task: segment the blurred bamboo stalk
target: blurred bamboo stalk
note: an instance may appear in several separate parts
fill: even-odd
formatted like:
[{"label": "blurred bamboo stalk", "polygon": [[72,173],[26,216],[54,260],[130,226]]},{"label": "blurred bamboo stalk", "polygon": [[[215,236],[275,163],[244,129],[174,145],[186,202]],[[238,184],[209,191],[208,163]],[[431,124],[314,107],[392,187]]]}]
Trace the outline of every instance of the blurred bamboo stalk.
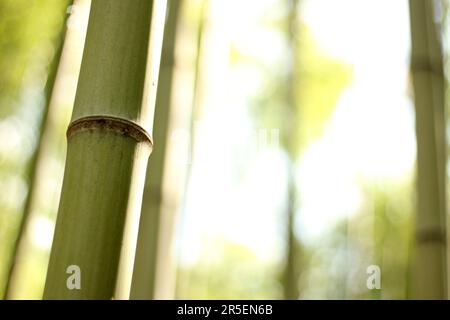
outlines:
[{"label": "blurred bamboo stalk", "polygon": [[[15,285],[18,262],[22,253],[26,238],[26,231],[28,227],[36,190],[38,184],[37,179],[38,175],[37,170],[42,159],[43,147],[45,134],[50,124],[49,122],[50,107],[53,90],[57,76],[62,55],[67,28],[67,19],[70,14],[66,13],[64,18],[58,35],[54,42],[55,52],[48,69],[49,70],[44,90],[45,102],[41,117],[37,126],[38,130],[38,137],[35,151],[32,156],[28,172],[29,189],[24,203],[24,207],[19,227],[13,245],[11,252],[11,260],[9,264],[3,299],[11,299],[12,292]],[[64,8],[67,9],[72,5],[73,0],[69,0]]]},{"label": "blurred bamboo stalk", "polygon": [[294,300],[299,299],[298,269],[297,260],[298,252],[297,239],[295,235],[295,222],[296,200],[296,188],[293,170],[289,170],[289,175],[290,174],[288,186],[287,231],[287,237],[286,264],[284,274],[284,299]]},{"label": "blurred bamboo stalk", "polygon": [[68,141],[66,165],[56,226],[43,299],[125,299],[129,296],[145,174],[145,170],[152,145],[149,134],[152,128],[166,7],[166,0],[145,0],[123,1],[97,0],[92,2],[84,52],[80,73],[72,120],[67,132]]},{"label": "blurred bamboo stalk", "polygon": [[[194,64],[193,68],[194,76],[192,88],[192,92],[191,111],[189,119],[189,160],[190,162],[194,154],[195,140],[195,122],[198,118],[200,112],[201,106],[200,98],[202,89],[202,65],[204,62],[204,46],[205,33],[207,26],[207,21],[209,12],[209,0],[202,0],[199,8],[197,28],[195,34],[196,47]],[[177,299],[186,297],[190,288],[192,279],[192,274],[190,269],[184,270],[177,268],[176,273],[176,281],[175,296]],[[188,185],[191,177],[192,169],[191,162],[186,171],[186,175],[183,188],[184,194],[181,207],[183,208],[180,219],[182,219],[185,214],[184,208],[186,207]],[[206,273],[208,274],[209,269]]]},{"label": "blurred bamboo stalk", "polygon": [[[388,220],[387,213],[387,200],[385,192],[385,186],[380,183],[375,183],[373,190],[373,225],[373,238],[374,250],[373,258],[376,265],[380,267],[381,270],[384,270],[385,264],[384,254],[385,242],[387,239]],[[370,298],[373,300],[381,300],[383,297],[383,290],[374,289],[370,291]]]},{"label": "blurred bamboo stalk", "polygon": [[[297,189],[295,181],[295,167],[296,149],[293,145],[295,142],[293,131],[297,130],[298,123],[294,123],[296,116],[292,116],[290,120],[290,124],[287,129],[289,135],[284,139],[286,142],[285,148],[289,157],[288,183],[287,187],[288,193],[288,197],[286,213],[286,220],[287,226],[286,231],[287,235],[286,242],[286,255],[285,268],[283,278],[284,298],[291,300],[299,298],[299,287],[298,280],[299,278],[297,261],[298,253],[297,239],[295,235],[295,216],[297,204]],[[296,114],[298,106],[298,102],[296,96],[296,76],[298,71],[297,64],[298,46],[297,41],[298,33],[298,9],[299,5],[298,0],[287,0],[288,12],[289,12],[287,29],[289,45],[289,60],[287,82],[287,107],[290,115]]]},{"label": "blurred bamboo stalk", "polygon": [[418,206],[415,227],[416,236],[414,257],[413,286],[412,298],[431,299],[447,299],[447,293],[446,222],[446,193],[445,189],[446,171],[446,142],[444,90],[443,57],[441,39],[441,30],[436,19],[436,1],[410,0],[410,17],[412,46],[411,59],[411,69],[413,84],[416,116],[417,154],[417,172]]},{"label": "blurred bamboo stalk", "polygon": [[[163,184],[165,177],[164,173],[167,169],[165,165],[167,158],[170,113],[172,109],[173,81],[175,62],[175,49],[178,23],[182,4],[182,0],[168,0],[168,13],[165,27],[155,113],[154,140],[157,145],[150,158],[146,177],[136,253],[131,292],[131,299],[150,299],[167,298],[168,293],[162,287],[170,286],[169,283],[173,283],[175,275],[170,272],[171,248],[173,233],[175,209],[173,205],[175,200],[170,198],[164,191]],[[164,210],[165,206],[169,210]]]}]

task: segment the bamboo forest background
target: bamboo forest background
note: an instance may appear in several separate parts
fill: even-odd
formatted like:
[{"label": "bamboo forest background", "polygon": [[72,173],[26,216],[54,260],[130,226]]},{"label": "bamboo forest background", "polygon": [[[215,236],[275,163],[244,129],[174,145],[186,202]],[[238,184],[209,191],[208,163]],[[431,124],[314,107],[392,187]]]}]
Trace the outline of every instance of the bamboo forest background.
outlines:
[{"label": "bamboo forest background", "polygon": [[[154,146],[146,178],[130,298],[239,299],[374,299],[447,298],[446,227],[446,137],[447,77],[449,47],[448,0],[168,0],[153,132]],[[43,295],[64,171],[67,144],[66,133],[74,103],[90,9],[90,0],[0,0],[0,296],[6,299],[41,299]],[[380,266],[382,288],[370,291],[366,285],[368,266]]]}]

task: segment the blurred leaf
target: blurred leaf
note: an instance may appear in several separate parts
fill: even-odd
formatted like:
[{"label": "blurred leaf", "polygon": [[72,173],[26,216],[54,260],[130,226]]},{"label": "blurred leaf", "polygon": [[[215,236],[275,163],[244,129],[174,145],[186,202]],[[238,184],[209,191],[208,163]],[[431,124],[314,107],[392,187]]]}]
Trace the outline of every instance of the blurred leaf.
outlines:
[{"label": "blurred leaf", "polygon": [[[296,109],[289,105],[288,91],[289,81],[288,74],[290,68],[286,67],[275,70],[266,68],[264,76],[267,80],[261,94],[252,101],[254,113],[263,125],[267,127],[280,129],[280,137],[282,145],[293,158],[297,157],[301,149],[305,148],[307,143],[311,140],[317,138],[322,134],[325,122],[329,119],[342,91],[351,81],[352,73],[352,67],[325,54],[317,45],[307,27],[303,25],[299,35],[295,38],[297,42],[296,47],[297,54],[294,79],[296,79],[294,87],[295,91]],[[295,128],[292,133],[288,128]],[[234,53],[235,58],[238,53]]]}]

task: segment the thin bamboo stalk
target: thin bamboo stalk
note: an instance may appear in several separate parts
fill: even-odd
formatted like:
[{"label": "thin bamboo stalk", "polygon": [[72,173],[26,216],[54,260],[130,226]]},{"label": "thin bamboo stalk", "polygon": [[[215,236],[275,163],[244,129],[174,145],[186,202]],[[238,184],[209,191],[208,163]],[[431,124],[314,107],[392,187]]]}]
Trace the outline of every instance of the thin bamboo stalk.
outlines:
[{"label": "thin bamboo stalk", "polygon": [[[30,166],[28,170],[29,182],[29,189],[24,204],[23,212],[18,230],[11,252],[11,260],[9,265],[7,278],[4,293],[4,299],[11,299],[12,290],[15,286],[17,268],[18,262],[24,247],[25,239],[25,234],[29,222],[37,186],[38,168],[43,156],[42,154],[45,134],[49,126],[49,120],[50,106],[53,90],[57,76],[63,49],[66,32],[66,23],[68,15],[66,14],[63,20],[60,32],[55,42],[55,46],[56,50],[50,64],[46,83],[44,91],[45,99],[45,103],[42,115],[37,126],[39,133],[36,149],[30,161]],[[69,0],[64,8],[65,9],[73,3],[73,0]]]},{"label": "thin bamboo stalk", "polygon": [[[377,266],[379,266],[381,270],[384,270],[385,263],[384,254],[384,248],[387,235],[388,222],[387,217],[387,200],[385,195],[383,185],[374,184],[373,193],[373,247],[374,245],[373,254],[373,260]],[[373,300],[379,300],[383,298],[383,290],[374,289],[370,291],[370,298]]]},{"label": "thin bamboo stalk", "polygon": [[[164,220],[162,216],[164,206],[170,205],[163,189],[164,173],[166,166],[168,135],[172,101],[171,97],[173,93],[172,89],[175,60],[175,48],[178,23],[182,0],[168,0],[168,13],[164,35],[155,114],[154,137],[155,142],[158,146],[152,154],[149,161],[144,192],[136,253],[131,292],[131,299],[154,299],[158,297],[158,279],[165,280],[169,277],[167,268],[158,275],[158,264],[168,265],[170,257],[170,245],[172,234],[170,226],[168,231],[162,225]],[[168,232],[163,249],[161,243],[164,237],[163,232]],[[168,210],[167,214],[174,216],[174,210]]]},{"label": "thin bamboo stalk", "polygon": [[299,298],[299,290],[297,266],[297,239],[295,235],[295,221],[296,199],[296,187],[293,175],[293,170],[291,170],[288,186],[288,197],[287,220],[287,237],[286,264],[284,272],[284,299],[294,300]]},{"label": "thin bamboo stalk", "polygon": [[416,237],[414,259],[413,284],[413,298],[434,299],[447,299],[446,217],[445,180],[446,176],[445,163],[445,134],[443,58],[439,27],[435,20],[434,1],[410,0],[410,16],[412,45],[411,60],[411,70],[413,82],[416,115],[418,207],[415,225]]},{"label": "thin bamboo stalk", "polygon": [[[194,77],[192,89],[193,95],[192,94],[191,110],[189,122],[190,131],[189,140],[189,161],[193,157],[195,142],[195,123],[198,118],[199,110],[201,106],[200,99],[201,93],[201,74],[204,51],[204,39],[207,26],[207,18],[209,7],[209,0],[203,0],[200,7],[196,35],[196,52],[194,66]],[[187,291],[189,290],[192,276],[190,269],[186,270],[181,270],[179,267],[176,271],[176,276],[177,278],[175,292],[175,297],[178,298],[187,296]],[[186,172],[186,177],[184,183],[184,197],[182,200],[183,204],[182,205],[181,220],[186,216],[184,208],[186,207],[187,198],[186,194],[188,189],[192,171],[192,166],[189,165]]]},{"label": "thin bamboo stalk", "polygon": [[[293,123],[291,118],[290,126],[287,128],[288,134],[285,138],[285,148],[289,156],[289,160],[288,197],[286,216],[287,226],[286,230],[287,234],[286,241],[286,257],[285,268],[283,277],[284,299],[299,299],[299,294],[297,260],[298,255],[297,250],[297,239],[295,235],[295,216],[297,201],[297,190],[295,182],[295,172],[294,168],[295,152],[294,142],[292,138],[294,136],[293,132],[297,129],[298,123]],[[297,109],[296,87],[295,89],[297,67],[296,62],[298,51],[296,37],[297,39],[297,20],[298,0],[288,0],[287,3],[289,8],[288,25],[287,29],[289,40],[289,66],[290,70],[287,77],[287,94],[288,114],[295,114]]]},{"label": "thin bamboo stalk", "polygon": [[[44,294],[44,299],[125,299],[129,296],[146,166],[152,145],[150,135],[152,127],[166,6],[166,0],[143,0],[125,1],[97,0],[92,2],[85,47],[71,123],[67,132],[68,141],[66,165],[58,215]],[[76,286],[69,286],[70,276],[78,277]]]}]

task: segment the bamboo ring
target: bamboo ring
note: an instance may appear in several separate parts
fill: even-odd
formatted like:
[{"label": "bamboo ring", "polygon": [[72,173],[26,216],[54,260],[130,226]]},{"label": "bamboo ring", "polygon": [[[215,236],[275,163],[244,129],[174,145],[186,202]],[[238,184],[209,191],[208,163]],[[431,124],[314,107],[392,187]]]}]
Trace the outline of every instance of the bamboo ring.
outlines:
[{"label": "bamboo ring", "polygon": [[416,240],[420,243],[446,243],[446,232],[438,228],[429,228],[431,229],[426,229],[418,230],[416,233]]},{"label": "bamboo ring", "polygon": [[109,130],[119,134],[128,136],[133,138],[137,141],[147,143],[152,147],[153,143],[151,136],[143,127],[134,122],[124,118],[112,116],[100,115],[96,115],[92,116],[88,116],[82,117],[71,122],[68,127],[66,134],[67,138],[68,139],[78,132],[86,130],[95,130],[100,129]]}]

